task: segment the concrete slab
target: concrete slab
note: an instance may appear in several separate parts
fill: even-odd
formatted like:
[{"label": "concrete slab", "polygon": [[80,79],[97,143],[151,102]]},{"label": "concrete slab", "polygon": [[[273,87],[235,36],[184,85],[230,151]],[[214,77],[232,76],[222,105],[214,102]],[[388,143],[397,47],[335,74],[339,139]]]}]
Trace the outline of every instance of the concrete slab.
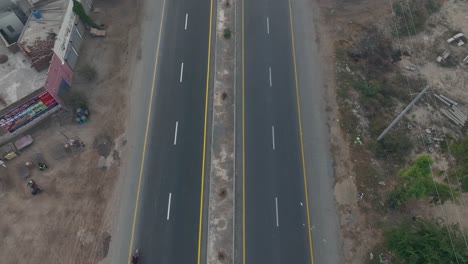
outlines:
[{"label": "concrete slab", "polygon": [[6,46],[2,44],[0,47],[0,54],[8,55],[8,60],[5,64],[0,64],[0,109],[2,109],[31,93],[43,87],[46,79],[47,70],[37,72],[30,64],[26,57],[20,51],[14,54],[9,51]]}]

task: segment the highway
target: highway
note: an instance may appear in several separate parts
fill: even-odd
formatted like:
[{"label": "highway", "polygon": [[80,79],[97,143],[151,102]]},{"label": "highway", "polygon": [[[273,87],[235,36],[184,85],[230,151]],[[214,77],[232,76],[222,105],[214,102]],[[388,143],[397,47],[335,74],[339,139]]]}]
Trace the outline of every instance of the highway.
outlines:
[{"label": "highway", "polygon": [[[315,34],[305,30],[312,22],[306,0],[296,0],[292,5],[286,0],[241,0],[242,27],[236,30],[242,42],[236,54],[240,64],[238,103],[236,114],[239,165],[237,175],[240,188],[236,188],[236,228],[235,239],[241,239],[236,249],[239,259],[235,263],[269,264],[342,263],[338,235],[338,226],[333,197],[333,172],[328,151],[327,129],[323,98],[323,85],[320,80],[320,70],[314,40]],[[186,0],[145,0],[146,7],[143,24],[141,60],[136,67],[134,84],[136,92],[132,97],[132,112],[130,116],[128,169],[122,194],[117,231],[112,238],[110,253],[115,259],[109,263],[126,263],[136,247],[142,252],[142,263],[205,263],[204,253],[206,242],[203,237],[207,215],[205,179],[209,146],[209,124],[206,120],[209,112],[210,76],[209,63],[212,13],[211,2],[207,0],[197,2]],[[300,25],[297,44],[293,44],[293,25]],[[308,99],[309,104],[299,104],[301,95]],[[301,120],[305,120],[304,125],[301,136]],[[301,119],[299,109],[306,113]],[[294,54],[297,46],[299,56]]]},{"label": "highway", "polygon": [[146,4],[148,8],[155,8],[148,13],[160,13],[161,20],[154,20],[145,29],[156,32],[160,29],[157,39],[144,41],[142,59],[144,65],[152,65],[143,70],[142,83],[145,94],[141,107],[148,101],[148,111],[140,118],[145,120],[145,133],[143,137],[141,160],[134,168],[134,177],[138,180],[132,223],[131,234],[125,239],[130,240],[126,252],[128,261],[135,248],[140,248],[143,263],[198,263],[203,249],[201,245],[203,222],[207,220],[203,215],[206,142],[206,135],[209,83],[209,72],[208,61],[210,57],[211,13],[211,1],[172,0],[162,2],[159,8],[148,0]]},{"label": "highway", "polygon": [[302,141],[300,131],[300,117],[294,53],[292,41],[290,9],[288,0],[258,0],[256,1],[243,1],[242,51],[243,83],[242,113],[243,125],[243,220],[243,263],[257,263],[280,264],[289,263],[300,264],[313,263],[312,243],[305,173],[304,166]]}]

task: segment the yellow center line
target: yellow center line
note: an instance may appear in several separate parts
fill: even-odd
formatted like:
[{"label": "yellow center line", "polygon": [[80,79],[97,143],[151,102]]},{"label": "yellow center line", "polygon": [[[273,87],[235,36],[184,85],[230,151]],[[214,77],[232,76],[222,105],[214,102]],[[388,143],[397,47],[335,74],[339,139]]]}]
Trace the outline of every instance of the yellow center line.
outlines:
[{"label": "yellow center line", "polygon": [[209,88],[210,66],[211,45],[212,25],[213,0],[210,0],[210,7],[209,28],[208,45],[207,64],[206,85],[204,122],[203,149],[201,179],[200,205],[199,217],[198,238],[198,249],[197,264],[200,264],[201,260],[201,252],[202,234],[203,212],[204,188],[205,174],[206,146],[207,122],[208,108]]},{"label": "yellow center line", "polygon": [[241,51],[242,57],[242,263],[245,264],[246,260],[246,253],[245,222],[245,133],[244,128],[245,124],[244,119],[245,114],[244,111],[244,89],[245,85],[244,78],[244,0],[242,0],[242,10],[241,14],[242,18],[241,20],[242,40],[242,53]]},{"label": "yellow center line", "polygon": [[307,216],[308,233],[309,247],[311,263],[314,264],[313,246],[312,239],[312,235],[310,223],[310,214],[308,200],[308,193],[307,176],[305,163],[304,152],[304,147],[303,143],[301,114],[299,93],[298,82],[295,50],[294,33],[291,2],[288,1],[289,5],[290,23],[292,46],[293,59],[295,83],[296,92],[297,108],[298,120],[300,139],[301,151],[302,165],[304,185],[305,200]]},{"label": "yellow center line", "polygon": [[146,157],[146,151],[147,141],[151,116],[152,105],[155,86],[157,68],[158,64],[158,60],[160,44],[161,34],[163,22],[165,11],[165,0],[163,0],[162,10],[160,23],[157,46],[155,58],[155,64],[153,74],[152,86],[150,95],[150,99],[148,109],[147,121],[144,139],[144,143],[142,153],[142,160],[140,165],[139,180],[138,179],[137,195],[135,203],[131,235],[128,256],[128,263],[130,263],[131,259],[133,246],[135,229],[137,216],[138,212],[138,207],[140,196],[142,178],[144,165]]}]

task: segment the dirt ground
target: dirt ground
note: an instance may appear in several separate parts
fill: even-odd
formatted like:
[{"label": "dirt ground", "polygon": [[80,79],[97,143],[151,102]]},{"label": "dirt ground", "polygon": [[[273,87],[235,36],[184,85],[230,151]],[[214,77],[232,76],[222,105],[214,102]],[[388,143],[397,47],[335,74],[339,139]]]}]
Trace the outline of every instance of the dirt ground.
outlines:
[{"label": "dirt ground", "polygon": [[[70,112],[61,110],[28,132],[34,139],[34,143],[22,152],[20,156],[7,163],[7,169],[0,167],[0,211],[3,215],[0,219],[0,235],[2,239],[0,246],[1,263],[19,264],[40,262],[45,263],[97,263],[107,255],[111,241],[112,217],[115,213],[117,195],[115,191],[119,182],[120,158],[125,151],[126,141],[124,132],[127,114],[131,77],[132,63],[139,58],[136,53],[139,43],[139,22],[140,2],[131,0],[95,0],[95,7],[100,11],[92,15],[97,22],[105,24],[108,28],[108,35],[104,38],[92,38],[87,34],[81,48],[78,69],[81,65],[90,64],[97,69],[98,76],[96,81],[90,83],[80,79],[76,73],[71,90],[83,92],[87,97],[91,114],[90,122],[83,125],[72,124]],[[50,167],[44,171],[39,171],[36,167],[31,169],[32,177],[44,191],[40,195],[32,196],[26,186],[26,180],[19,177],[17,168],[27,161],[34,160],[38,154],[42,155]],[[85,143],[85,148],[76,148],[69,152],[65,152],[63,146],[67,141],[67,137],[78,138]]]},{"label": "dirt ground", "polygon": [[[379,161],[359,155],[363,153],[355,148],[354,137],[347,132],[345,127],[346,117],[343,113],[347,111],[337,98],[338,83],[337,74],[346,65],[341,65],[336,52],[341,46],[354,42],[362,38],[371,25],[375,25],[380,30],[387,33],[391,30],[392,20],[391,3],[398,1],[378,0],[316,0],[320,9],[320,17],[318,25],[319,39],[322,53],[323,65],[329,65],[324,74],[327,91],[327,110],[329,114],[329,125],[336,181],[335,186],[335,196],[338,208],[343,241],[345,263],[355,264],[368,263],[372,252],[374,261],[382,251],[382,225],[396,221],[404,215],[415,215],[430,218],[442,218],[451,223],[457,223],[468,229],[468,194],[463,194],[456,203],[448,202],[442,206],[429,205],[427,201],[412,201],[405,212],[398,212],[392,215],[383,212],[368,202],[368,198],[372,193],[388,191],[392,184],[391,182],[379,182],[379,185],[369,186],[358,180],[359,167],[363,162],[370,164],[380,174],[386,174],[379,169]],[[459,107],[464,113],[468,113],[468,96],[466,92],[466,83],[468,83],[468,70],[462,67],[441,67],[435,60],[441,49],[450,48],[454,56],[468,55],[468,47],[447,47],[445,40],[450,37],[451,32],[468,28],[468,6],[466,1],[449,0],[444,2],[442,9],[428,20],[432,27],[415,36],[401,40],[400,45],[412,51],[410,59],[404,57],[398,63],[398,67],[415,66],[417,71],[405,73],[416,75],[426,80],[436,91],[456,100],[460,103]],[[448,121],[438,110],[441,105],[426,99],[411,110],[406,119],[416,126],[411,133],[421,133],[426,129],[434,126],[440,131],[461,137],[466,133]],[[434,170],[445,171],[454,163],[445,155],[441,155],[437,150],[431,153],[435,161]],[[372,189],[369,193],[364,193],[363,199],[358,199],[358,194],[363,188]],[[424,88],[414,86],[415,92]],[[393,39],[396,44],[400,39]],[[357,109],[352,111],[358,113]]]}]

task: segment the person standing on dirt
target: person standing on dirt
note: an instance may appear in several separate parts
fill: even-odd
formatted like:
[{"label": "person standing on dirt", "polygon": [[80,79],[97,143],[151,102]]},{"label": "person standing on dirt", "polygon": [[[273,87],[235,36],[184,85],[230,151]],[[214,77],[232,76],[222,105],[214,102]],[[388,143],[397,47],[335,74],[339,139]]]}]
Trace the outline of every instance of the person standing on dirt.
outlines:
[{"label": "person standing on dirt", "polygon": [[33,194],[31,195],[35,195],[41,192],[41,190],[38,186],[35,181],[31,179],[31,180],[28,181],[27,186],[32,189],[31,193]]}]

